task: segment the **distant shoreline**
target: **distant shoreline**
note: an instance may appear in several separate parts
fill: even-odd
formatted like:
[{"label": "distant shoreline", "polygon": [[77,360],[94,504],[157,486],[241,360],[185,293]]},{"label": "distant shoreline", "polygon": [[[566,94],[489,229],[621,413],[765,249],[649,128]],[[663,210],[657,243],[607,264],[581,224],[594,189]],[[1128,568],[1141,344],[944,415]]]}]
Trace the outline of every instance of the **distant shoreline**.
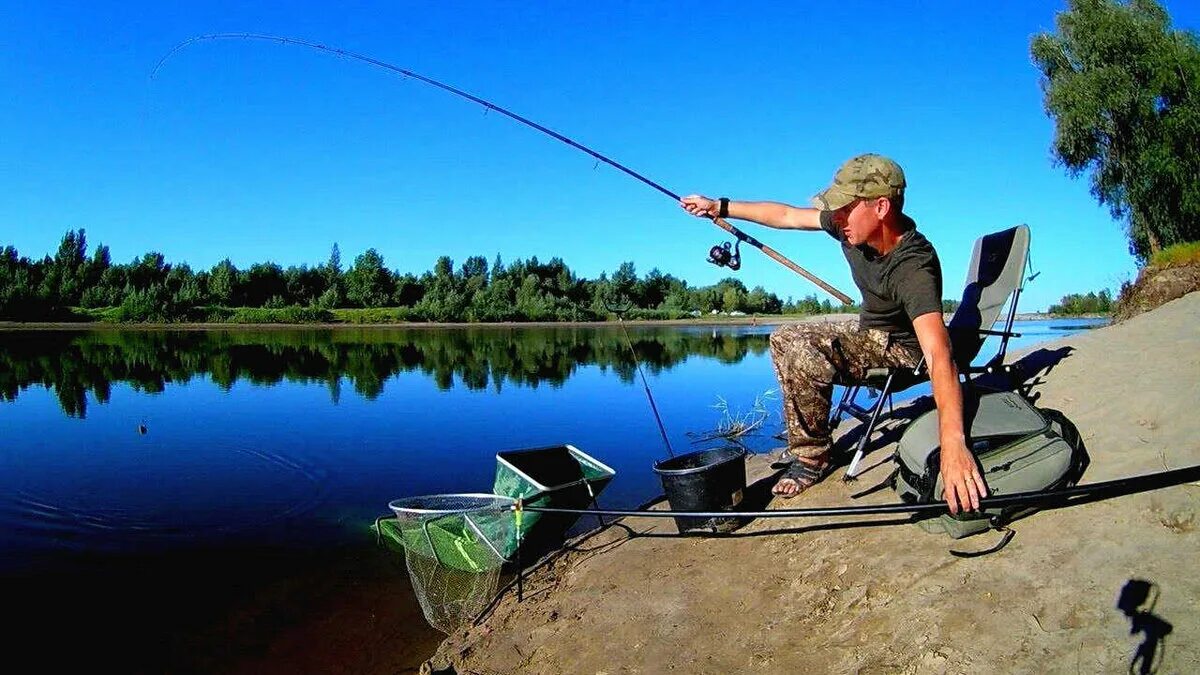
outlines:
[{"label": "distant shoreline", "polygon": [[[616,321],[479,322],[474,323],[450,322],[351,323],[126,323],[100,322],[34,322],[0,321],[0,332],[50,330],[172,330],[185,331],[314,329],[318,330],[373,329],[459,329],[482,328],[599,328],[621,325]],[[678,326],[707,327],[785,324],[853,320],[858,314],[843,313],[801,316],[773,315],[768,316],[706,317],[677,319],[625,320],[624,325],[644,327],[665,327]],[[1017,313],[1016,321],[1109,318],[1108,314],[1061,315],[1036,313]]]},{"label": "distant shoreline", "polygon": [[1021,321],[1063,319],[1106,319],[1111,317],[1111,314],[1105,313],[1065,314],[1035,313],[1018,313],[1014,320]]}]

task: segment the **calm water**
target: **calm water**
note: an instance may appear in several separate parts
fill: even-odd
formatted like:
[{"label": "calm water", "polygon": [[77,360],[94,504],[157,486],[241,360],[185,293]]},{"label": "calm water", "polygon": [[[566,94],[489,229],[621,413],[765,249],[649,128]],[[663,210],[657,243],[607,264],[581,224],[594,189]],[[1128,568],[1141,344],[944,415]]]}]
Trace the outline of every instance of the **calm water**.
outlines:
[{"label": "calm water", "polygon": [[[137,669],[195,662],[179,650],[211,648],[202,638],[183,637],[197,630],[219,643],[222,617],[280,579],[333,569],[347,585],[357,576],[403,578],[395,567],[373,572],[338,561],[378,557],[369,526],[394,497],[417,494],[490,491],[496,451],[571,443],[616,469],[617,478],[600,498],[605,507],[631,507],[658,493],[652,462],[666,456],[628,347],[615,328],[456,329],[19,332],[0,333],[0,463],[0,578],[28,620],[29,638],[88,625],[101,651]],[[698,448],[694,435],[716,428],[723,414],[713,406],[723,399],[734,412],[751,410],[756,398],[776,387],[768,353],[769,326],[709,328],[637,328],[630,331],[676,453]],[[1101,321],[1022,322],[1013,348],[1065,336]],[[754,451],[779,446],[779,401],[767,399],[769,414],[761,434],[746,441]],[[429,630],[413,627],[413,640],[432,640]],[[249,637],[240,648],[253,652],[257,644]],[[279,628],[257,626],[264,636]]]}]

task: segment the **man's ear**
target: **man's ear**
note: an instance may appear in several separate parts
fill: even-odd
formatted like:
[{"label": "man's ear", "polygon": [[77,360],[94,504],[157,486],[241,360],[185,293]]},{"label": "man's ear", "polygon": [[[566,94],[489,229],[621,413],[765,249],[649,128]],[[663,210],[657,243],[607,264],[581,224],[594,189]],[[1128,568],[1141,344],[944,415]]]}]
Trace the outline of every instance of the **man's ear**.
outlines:
[{"label": "man's ear", "polygon": [[876,214],[879,219],[885,219],[892,210],[892,205],[890,199],[883,197],[876,199],[874,205]]}]

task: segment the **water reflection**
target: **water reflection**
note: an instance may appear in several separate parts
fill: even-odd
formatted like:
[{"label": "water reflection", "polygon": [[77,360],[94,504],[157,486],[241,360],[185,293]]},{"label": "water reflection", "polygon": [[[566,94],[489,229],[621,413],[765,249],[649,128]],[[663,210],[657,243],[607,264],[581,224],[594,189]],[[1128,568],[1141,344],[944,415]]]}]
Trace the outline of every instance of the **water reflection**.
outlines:
[{"label": "water reflection", "polygon": [[[182,383],[202,375],[227,391],[241,379],[260,386],[288,382],[325,384],[335,404],[346,380],[361,397],[374,401],[384,390],[386,380],[400,373],[423,372],[444,392],[458,384],[472,391],[491,389],[499,393],[505,385],[559,387],[581,366],[598,366],[630,384],[636,375],[634,359],[620,331],[614,328],[469,328],[453,329],[226,330],[216,331],[61,331],[0,333],[0,400],[15,401],[22,390],[38,385],[54,390],[64,414],[85,419],[89,392],[97,403],[108,403],[113,382],[127,383],[141,393],[160,393],[171,383]],[[677,328],[639,328],[631,332],[632,346],[644,369],[656,374],[698,355],[728,364],[739,363],[749,354],[761,355],[769,348],[766,331],[681,330]]]}]

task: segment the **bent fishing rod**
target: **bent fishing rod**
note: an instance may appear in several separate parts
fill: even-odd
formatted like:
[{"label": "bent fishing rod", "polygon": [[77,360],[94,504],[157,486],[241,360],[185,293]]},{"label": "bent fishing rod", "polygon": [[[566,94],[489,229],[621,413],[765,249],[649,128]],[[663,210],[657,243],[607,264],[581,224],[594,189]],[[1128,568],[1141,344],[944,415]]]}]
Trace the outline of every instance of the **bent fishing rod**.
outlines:
[{"label": "bent fishing rod", "polygon": [[[166,61],[179,51],[197,42],[224,40],[258,40],[304,47],[360,61],[419,81],[483,106],[486,110],[493,110],[581,151],[613,167],[664,194],[679,203],[679,195],[633,170],[557,132],[527,118],[465,91],[414,72],[366,55],[297,38],[253,33],[219,33],[195,36],[178,44],[157,63],[150,76],[153,80]],[[844,304],[854,304],[850,297],[781,254],[718,216],[709,217],[714,224],[737,239],[757,248],[769,257],[808,280]],[[713,247],[709,261],[735,270],[741,265],[736,253],[730,254],[727,245]]]},{"label": "bent fishing rod", "polygon": [[[541,513],[548,513],[627,517],[673,518],[678,516],[704,518],[769,518],[830,517],[905,514],[928,516],[949,513],[947,502],[901,503],[888,504],[747,511],[713,511],[709,512],[666,510],[571,509],[514,504],[510,509]],[[1016,506],[1022,506],[1113,497],[1148,491],[1200,480],[1200,464],[1188,467],[1054,490],[1016,493],[979,499],[979,511]]]}]

